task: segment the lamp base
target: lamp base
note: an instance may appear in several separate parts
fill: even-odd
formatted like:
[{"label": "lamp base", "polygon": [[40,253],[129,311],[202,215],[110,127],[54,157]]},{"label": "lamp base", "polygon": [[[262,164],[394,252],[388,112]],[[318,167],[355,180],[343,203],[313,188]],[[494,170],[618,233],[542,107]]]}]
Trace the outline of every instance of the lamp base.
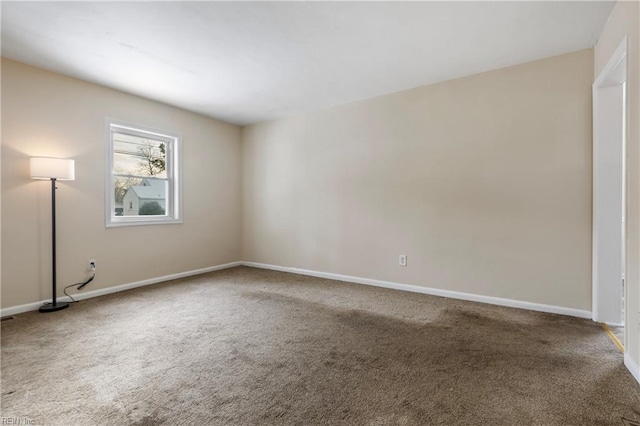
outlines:
[{"label": "lamp base", "polygon": [[56,305],[49,303],[41,305],[39,309],[39,312],[44,313],[53,312],[61,310],[67,308],[69,305],[69,303],[63,302],[57,302]]}]

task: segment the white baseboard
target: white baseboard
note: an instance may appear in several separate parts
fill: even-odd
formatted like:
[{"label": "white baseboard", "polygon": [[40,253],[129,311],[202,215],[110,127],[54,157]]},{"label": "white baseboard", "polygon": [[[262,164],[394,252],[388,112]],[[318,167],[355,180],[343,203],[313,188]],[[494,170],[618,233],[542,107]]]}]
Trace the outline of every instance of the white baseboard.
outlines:
[{"label": "white baseboard", "polygon": [[323,278],[347,282],[387,288],[431,295],[490,304],[537,311],[564,315],[582,318],[591,319],[592,315],[590,311],[552,305],[548,305],[522,301],[480,295],[476,294],[445,290],[400,283],[323,272],[252,262],[243,261],[242,264],[246,266]]},{"label": "white baseboard", "polygon": [[[82,300],[162,282],[215,271],[243,265],[256,268],[273,270],[341,281],[387,288],[425,294],[457,299],[497,305],[590,319],[591,311],[528,302],[439,289],[399,283],[317,271],[252,262],[238,261],[230,263],[194,270],[149,279],[101,289],[75,294],[74,299]],[[17,314],[38,309],[45,301],[32,303],[1,309],[0,315],[5,316]],[[60,301],[71,301],[66,297],[59,297]]]},{"label": "white baseboard", "polygon": [[[243,265],[241,261],[238,261],[229,263],[173,274],[125,284],[116,286],[99,289],[91,291],[73,294],[74,300],[82,300],[118,292],[149,285],[172,280],[234,267]],[[4,317],[30,311],[36,310],[46,301],[42,301],[6,308],[0,310],[0,316]],[[71,301],[68,297],[64,296],[57,299],[63,302],[69,302]]]},{"label": "white baseboard", "polygon": [[632,359],[628,352],[624,354],[624,363],[627,368],[631,373],[638,383],[640,383],[640,368],[636,362]]}]

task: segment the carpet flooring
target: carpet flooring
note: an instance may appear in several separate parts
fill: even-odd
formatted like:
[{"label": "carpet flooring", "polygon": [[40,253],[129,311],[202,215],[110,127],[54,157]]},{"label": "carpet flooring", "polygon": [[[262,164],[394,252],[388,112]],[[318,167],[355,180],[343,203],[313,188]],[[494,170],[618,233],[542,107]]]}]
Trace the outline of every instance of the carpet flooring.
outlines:
[{"label": "carpet flooring", "polygon": [[337,425],[622,425],[622,419],[640,421],[640,387],[624,367],[622,356],[605,332],[591,321],[244,267],[240,267],[82,301],[63,311],[51,314],[25,313],[1,324],[2,416],[29,420],[38,425]]}]

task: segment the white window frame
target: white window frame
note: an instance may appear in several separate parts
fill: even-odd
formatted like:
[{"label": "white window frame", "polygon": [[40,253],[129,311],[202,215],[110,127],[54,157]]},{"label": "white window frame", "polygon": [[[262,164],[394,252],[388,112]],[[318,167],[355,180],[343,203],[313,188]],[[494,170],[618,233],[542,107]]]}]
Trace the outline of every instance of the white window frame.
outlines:
[{"label": "white window frame", "polygon": [[[181,146],[182,139],[180,133],[156,129],[149,127],[106,118],[105,122],[106,134],[106,168],[105,191],[105,223],[106,227],[145,225],[172,224],[182,223],[182,187]],[[167,214],[160,216],[115,216],[115,204],[114,177],[124,175],[119,173],[114,173],[114,155],[113,136],[114,132],[124,133],[136,136],[148,137],[154,140],[160,140],[166,142],[166,171],[168,186],[168,191],[165,210]]]}]

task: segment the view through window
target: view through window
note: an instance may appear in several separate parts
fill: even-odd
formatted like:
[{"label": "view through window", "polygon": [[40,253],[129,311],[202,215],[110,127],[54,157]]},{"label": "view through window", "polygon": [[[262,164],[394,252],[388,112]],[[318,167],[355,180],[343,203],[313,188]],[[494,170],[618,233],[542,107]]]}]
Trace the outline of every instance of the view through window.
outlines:
[{"label": "view through window", "polygon": [[177,186],[177,152],[179,138],[173,135],[151,132],[143,129],[109,122],[110,172],[110,206],[107,225],[174,222],[179,220],[179,204]]}]

